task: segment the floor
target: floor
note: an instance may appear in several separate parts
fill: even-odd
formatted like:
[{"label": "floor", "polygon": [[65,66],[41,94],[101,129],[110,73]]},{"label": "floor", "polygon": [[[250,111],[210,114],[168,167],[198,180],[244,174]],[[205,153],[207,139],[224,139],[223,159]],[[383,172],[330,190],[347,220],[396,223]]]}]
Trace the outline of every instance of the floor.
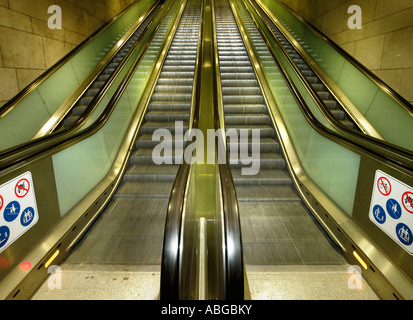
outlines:
[{"label": "floor", "polygon": [[[60,273],[61,277],[56,273],[51,275],[32,298],[34,300],[153,300],[158,299],[160,282],[160,266],[149,266],[91,265],[79,265],[63,264]],[[361,279],[362,285],[360,289],[354,287],[352,278],[354,274],[348,265],[332,266],[326,265],[322,266],[285,265],[281,266],[247,266],[247,276],[252,300],[379,300],[377,296],[367,283]]]}]

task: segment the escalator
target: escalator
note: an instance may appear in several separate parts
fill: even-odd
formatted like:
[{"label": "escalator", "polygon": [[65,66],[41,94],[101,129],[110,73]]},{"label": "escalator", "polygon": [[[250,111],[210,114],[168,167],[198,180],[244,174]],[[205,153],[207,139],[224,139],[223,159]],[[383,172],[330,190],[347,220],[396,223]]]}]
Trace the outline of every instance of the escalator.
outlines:
[{"label": "escalator", "polygon": [[[296,265],[347,265],[346,261],[338,249],[308,212],[294,186],[286,167],[286,163],[260,88],[232,12],[227,1],[217,1],[217,33],[226,129],[247,130],[259,129],[261,134],[259,143],[260,157],[253,161],[260,161],[260,169],[257,175],[241,175],[241,162],[230,159],[232,173],[237,192],[241,223],[244,257],[248,276],[248,268],[253,266]],[[254,142],[250,136],[247,147],[250,153]],[[229,147],[240,151],[240,146],[230,143]],[[243,157],[238,153],[238,159]]]},{"label": "escalator", "polygon": [[338,101],[334,95],[330,91],[322,80],[316,74],[298,51],[294,47],[272,21],[262,10],[258,5],[257,9],[260,15],[290,56],[295,63],[299,70],[320,98],[335,119],[346,127],[361,132],[361,130]]},{"label": "escalator", "polygon": [[100,73],[94,81],[90,84],[88,89],[84,93],[61,120],[55,127],[55,131],[63,130],[68,128],[73,125],[76,121],[84,115],[88,108],[105,86],[109,87],[108,79],[113,78],[116,70],[121,67],[121,63],[134,46],[136,46],[144,31],[146,31],[147,27],[159,12],[162,6],[158,5],[147,17],[145,20],[122,46],[118,52]]},{"label": "escalator", "polygon": [[[93,269],[114,270],[132,270],[138,266],[148,267],[151,273],[158,273],[161,260],[165,219],[170,196],[179,165],[175,164],[154,164],[160,160],[151,154],[155,146],[161,142],[152,139],[155,130],[162,132],[165,137],[171,136],[176,144],[182,142],[175,139],[175,121],[181,122],[184,128],[188,126],[197,49],[200,14],[200,5],[198,1],[189,1],[177,29],[152,96],[143,122],[121,184],[110,203],[99,219],[83,238],[62,266],[63,270],[70,274],[77,273],[81,274],[85,265],[94,265]],[[78,287],[71,292],[66,292],[66,299],[76,298]],[[139,298],[147,299],[149,294],[143,287]],[[166,163],[180,163],[182,159],[164,159]],[[45,299],[41,290],[33,299]],[[163,35],[167,30],[159,30]],[[96,291],[97,299],[100,293]],[[156,295],[148,298],[155,299]]]},{"label": "escalator", "polygon": [[[117,71],[114,67],[119,66],[119,59],[128,56],[131,52],[127,50],[133,42],[145,36],[148,24],[162,11],[163,6],[156,1],[146,0],[132,3],[86,39],[82,43],[4,105],[0,109],[1,134],[9,137],[0,141],[0,149],[4,152],[12,152],[16,146],[20,148],[38,138],[51,133],[75,104],[79,106],[76,111],[76,115],[84,110],[83,106],[87,105],[100,90],[100,100],[113,82],[104,84],[101,80],[106,80],[112,71]],[[105,74],[98,79],[100,73]],[[78,100],[84,96],[81,102]]]}]

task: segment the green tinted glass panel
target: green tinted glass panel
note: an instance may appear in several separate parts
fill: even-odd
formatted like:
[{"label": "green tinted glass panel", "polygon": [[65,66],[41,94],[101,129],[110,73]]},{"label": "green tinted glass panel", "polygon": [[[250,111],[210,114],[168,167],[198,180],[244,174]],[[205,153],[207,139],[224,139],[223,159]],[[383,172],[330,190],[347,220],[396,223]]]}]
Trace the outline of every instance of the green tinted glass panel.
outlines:
[{"label": "green tinted glass panel", "polygon": [[[50,117],[60,106],[63,101],[67,98],[90,73],[93,69],[106,54],[105,49],[113,47],[113,39],[119,38],[126,32],[125,27],[134,23],[156,0],[142,0],[135,3],[127,12],[132,11],[133,14],[124,14],[118,19],[112,23],[94,39],[86,45],[74,56],[61,67],[52,74],[49,78],[39,85],[35,91],[29,94],[22,100],[8,113],[4,117],[0,119],[0,130],[5,134],[1,140],[0,147],[3,150],[25,142],[31,139],[35,134]],[[39,93],[41,97],[39,100]]]}]

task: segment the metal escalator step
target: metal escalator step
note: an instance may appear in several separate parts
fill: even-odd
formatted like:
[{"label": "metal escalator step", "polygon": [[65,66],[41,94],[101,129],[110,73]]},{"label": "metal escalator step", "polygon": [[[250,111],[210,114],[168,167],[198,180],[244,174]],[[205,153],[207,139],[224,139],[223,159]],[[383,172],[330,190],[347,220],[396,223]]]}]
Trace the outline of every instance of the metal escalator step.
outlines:
[{"label": "metal escalator step", "polygon": [[[269,153],[271,152],[276,153],[280,152],[280,145],[278,141],[273,138],[260,138],[260,152],[263,153]],[[249,137],[248,141],[244,142],[245,141],[240,141],[239,138],[235,140],[229,136],[228,141],[228,150],[233,150],[233,149],[230,148],[237,148],[235,150],[244,150],[246,147],[249,153],[250,154],[251,154],[252,146],[252,139]]]},{"label": "metal escalator step", "polygon": [[99,91],[99,89],[97,88],[91,88],[89,89],[85,92],[84,97],[92,97],[96,96]]},{"label": "metal escalator step", "polygon": [[163,77],[158,79],[158,83],[156,83],[160,86],[190,86],[192,91],[193,83],[193,79],[189,78],[165,78]]},{"label": "metal escalator step", "polygon": [[226,71],[228,72],[223,72],[221,69],[221,79],[225,80],[228,79],[256,79],[254,73],[250,72],[231,72],[231,70]]},{"label": "metal escalator step", "polygon": [[265,105],[263,104],[227,104],[224,106],[224,110],[225,114],[229,115],[235,113],[235,114],[240,113],[266,113],[267,109]]},{"label": "metal escalator step", "polygon": [[105,82],[109,79],[110,75],[108,74],[102,74],[96,79],[99,81]]},{"label": "metal escalator step", "polygon": [[222,73],[249,73],[254,74],[254,72],[251,66],[244,67],[240,66],[234,66],[236,67],[230,66],[221,66],[220,69]]},{"label": "metal escalator step", "polygon": [[[147,122],[142,125],[141,130],[141,134],[153,134],[154,131],[158,129],[162,129],[166,130],[172,134],[176,133],[175,132],[175,122]],[[188,128],[188,124],[184,122],[183,124],[183,128],[184,132],[189,129]]]},{"label": "metal escalator step", "polygon": [[193,82],[194,75],[194,71],[183,71],[179,72],[167,71],[162,70],[160,74],[160,79],[164,78],[168,78],[168,79],[172,78],[183,79],[192,79]]},{"label": "metal escalator step", "polygon": [[79,100],[78,104],[83,105],[89,105],[93,99],[95,97],[86,96],[84,97],[83,97]]},{"label": "metal escalator step", "polygon": [[274,138],[275,136],[275,132],[273,128],[271,126],[267,125],[239,125],[229,124],[225,126],[227,130],[234,129],[237,131],[238,136],[240,136],[240,130],[250,130],[248,131],[255,130],[259,130],[261,138]]},{"label": "metal escalator step", "polygon": [[165,181],[157,182],[153,182],[131,181],[125,181],[120,187],[115,195],[115,198],[119,198],[123,197],[130,198],[169,198],[171,190],[172,190],[173,182],[163,182]]},{"label": "metal escalator step", "polygon": [[145,120],[150,122],[163,121],[169,122],[172,121],[189,121],[189,116],[188,112],[184,111],[171,111],[167,112],[163,111],[148,111],[145,116]]},{"label": "metal escalator step", "polygon": [[167,56],[166,62],[167,61],[181,60],[180,59],[193,63],[196,59],[196,51],[195,54],[179,54],[177,51],[175,55],[174,52],[169,52]]},{"label": "metal escalator step", "polygon": [[192,95],[192,93],[161,93],[157,92],[152,95],[152,101],[191,101]]},{"label": "metal escalator step", "polygon": [[[244,159],[239,159],[242,158],[238,155],[236,159],[231,158],[231,153],[229,153],[229,161],[231,169],[237,168],[250,167],[254,162],[259,162],[260,170],[265,168],[270,169],[281,169],[285,168],[285,160],[280,154],[276,153],[262,153],[259,155],[255,155],[254,157],[249,155],[249,157]],[[248,162],[250,164],[245,164]]]},{"label": "metal escalator step", "polygon": [[261,95],[261,91],[259,87],[257,86],[252,87],[248,86],[232,87],[223,86],[222,89],[223,96],[240,95],[244,96]]},{"label": "metal escalator step", "polygon": [[219,63],[226,61],[249,61],[249,59],[248,55],[230,55],[226,56],[222,55],[219,60],[221,62]]},{"label": "metal escalator step", "polygon": [[91,87],[94,88],[95,88],[99,89],[103,87],[105,83],[105,81],[100,81],[96,80],[96,82],[95,80]]},{"label": "metal escalator step", "polygon": [[271,125],[271,121],[270,117],[266,114],[226,114],[225,117],[225,123],[229,125],[253,125],[258,124],[262,125],[264,124]]},{"label": "metal escalator step", "polygon": [[130,163],[133,165],[137,165],[144,164],[151,165],[158,164],[163,162],[166,164],[182,163],[183,149],[173,148],[170,149],[171,154],[165,154],[163,151],[161,155],[156,152],[155,153],[153,148],[148,149],[140,149],[136,150],[131,154],[130,159]]},{"label": "metal escalator step", "polygon": [[174,65],[172,66],[164,66],[162,69],[163,71],[168,72],[194,72],[195,70],[195,65],[188,65],[190,66],[184,65]]},{"label": "metal escalator step", "polygon": [[64,119],[63,124],[64,127],[68,127],[74,123],[78,118],[77,116],[69,116]]},{"label": "metal escalator step", "polygon": [[[139,136],[135,143],[136,148],[140,148],[153,149],[153,148],[161,143],[161,141],[170,141],[172,148],[175,148],[175,143],[178,142],[181,146],[182,142],[182,136],[180,137],[176,137],[175,135],[171,135],[167,134],[162,137],[162,140],[160,141],[153,139],[153,135],[148,134],[144,134],[144,135]],[[184,135],[185,133],[186,132],[181,133]],[[180,139],[176,141],[175,142],[176,139]]]},{"label": "metal escalator step", "polygon": [[340,120],[344,120],[345,118],[345,114],[343,110],[334,109],[330,110],[330,111],[336,119]]},{"label": "metal escalator step", "polygon": [[250,202],[254,201],[265,202],[298,202],[302,200],[293,189],[291,186],[283,186],[285,185],[277,186],[269,186],[265,185],[251,186],[240,185],[236,187],[237,195],[239,202]]},{"label": "metal escalator step", "polygon": [[345,126],[351,129],[356,129],[356,126],[352,121],[348,120],[342,120],[341,123]]},{"label": "metal escalator step", "polygon": [[155,182],[166,181],[172,182],[175,180],[177,172],[179,168],[179,165],[165,165],[161,166],[153,165],[133,165],[128,168],[125,174],[123,180],[126,181],[151,181]]},{"label": "metal escalator step", "polygon": [[320,97],[321,99],[326,100],[327,100],[331,98],[331,94],[327,91],[318,91],[317,93]]},{"label": "metal escalator step", "polygon": [[241,169],[232,169],[232,174],[235,185],[238,186],[267,185],[278,186],[282,185],[287,186],[293,185],[292,184],[291,178],[287,175],[283,169],[262,169],[255,175],[249,176],[251,175],[242,175]]},{"label": "metal escalator step", "polygon": [[83,113],[87,107],[86,105],[78,105],[74,107],[71,111],[71,115],[75,116],[79,116],[83,114]]},{"label": "metal escalator step", "polygon": [[177,111],[175,110],[183,111],[189,111],[191,106],[191,105],[190,101],[186,102],[182,101],[175,101],[171,102],[167,101],[153,101],[149,104],[148,109],[150,111]]},{"label": "metal escalator step", "polygon": [[338,104],[337,103],[335,100],[324,100],[325,105],[330,109],[336,109]]},{"label": "metal escalator step", "polygon": [[243,61],[225,60],[221,60],[220,63],[221,66],[240,67],[250,66],[250,62],[245,60]]},{"label": "metal escalator step", "polygon": [[248,96],[242,95],[225,95],[227,96],[223,96],[223,100],[224,104],[261,104],[265,103],[264,98],[260,95],[252,95]]},{"label": "metal escalator step", "polygon": [[169,57],[170,58],[166,60],[164,64],[164,66],[184,66],[190,66],[194,64],[195,59],[186,60],[182,59],[172,59]]},{"label": "metal escalator step", "polygon": [[154,92],[157,93],[168,93],[179,94],[188,93],[192,94],[192,89],[193,89],[192,85],[170,85],[172,84],[163,85],[159,84],[159,80]]},{"label": "metal escalator step", "polygon": [[223,88],[228,87],[258,87],[258,81],[255,79],[223,79],[222,81],[221,79],[222,86]]}]

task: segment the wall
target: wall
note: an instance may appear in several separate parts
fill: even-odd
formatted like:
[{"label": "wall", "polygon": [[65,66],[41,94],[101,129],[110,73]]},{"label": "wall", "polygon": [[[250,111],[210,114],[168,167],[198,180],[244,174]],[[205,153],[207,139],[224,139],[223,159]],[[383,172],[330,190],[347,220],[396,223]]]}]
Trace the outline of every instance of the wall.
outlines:
[{"label": "wall", "polygon": [[[339,45],[363,64],[396,91],[413,104],[413,0],[281,0],[308,20]],[[362,10],[362,30],[350,30],[347,24],[352,15],[346,12],[351,5],[359,5]]]},{"label": "wall", "polygon": [[[68,53],[107,21],[135,0],[0,0],[0,107],[34,80],[41,74]],[[50,5],[59,5],[62,10],[62,29],[49,30],[47,22],[52,15],[47,13]]]}]

